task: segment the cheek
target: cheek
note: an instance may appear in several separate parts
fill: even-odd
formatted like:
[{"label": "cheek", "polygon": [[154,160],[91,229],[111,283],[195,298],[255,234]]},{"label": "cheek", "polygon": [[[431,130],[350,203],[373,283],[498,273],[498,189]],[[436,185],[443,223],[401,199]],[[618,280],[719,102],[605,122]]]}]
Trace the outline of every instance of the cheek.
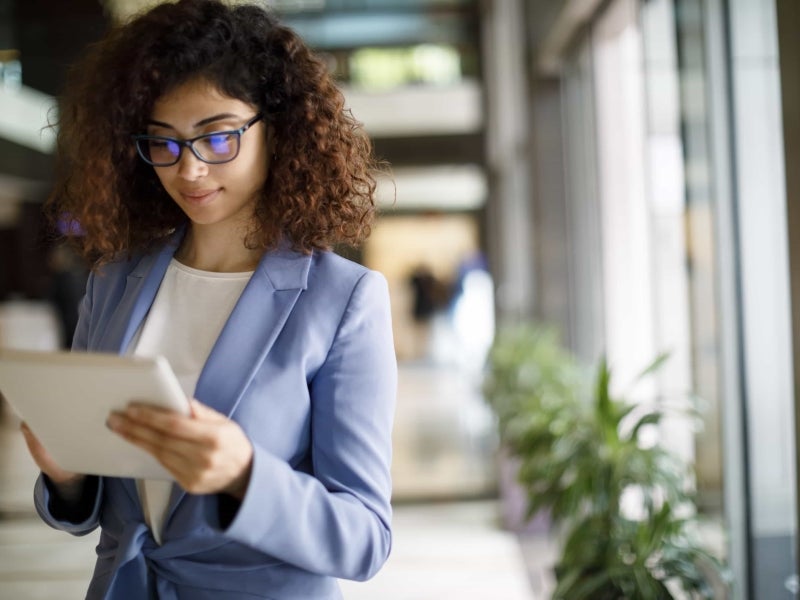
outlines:
[{"label": "cheek", "polygon": [[242,163],[237,170],[238,177],[233,178],[239,181],[250,190],[259,190],[263,188],[266,182],[268,171],[267,161],[265,156],[257,156],[248,161]]}]

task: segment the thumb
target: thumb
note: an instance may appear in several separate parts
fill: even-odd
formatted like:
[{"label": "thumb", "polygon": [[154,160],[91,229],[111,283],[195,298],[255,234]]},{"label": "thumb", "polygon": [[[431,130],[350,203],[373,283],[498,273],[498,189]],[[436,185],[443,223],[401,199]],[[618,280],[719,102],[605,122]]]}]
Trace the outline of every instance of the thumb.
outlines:
[{"label": "thumb", "polygon": [[217,420],[224,419],[227,417],[196,399],[191,399],[190,406],[193,417],[206,420]]},{"label": "thumb", "polygon": [[34,441],[38,442],[38,441],[30,429],[26,422],[20,422],[20,429],[25,439],[29,444]]},{"label": "thumb", "polygon": [[20,429],[26,442],[30,448],[39,448],[43,446],[36,436],[29,427],[26,422],[22,421],[20,425]]}]

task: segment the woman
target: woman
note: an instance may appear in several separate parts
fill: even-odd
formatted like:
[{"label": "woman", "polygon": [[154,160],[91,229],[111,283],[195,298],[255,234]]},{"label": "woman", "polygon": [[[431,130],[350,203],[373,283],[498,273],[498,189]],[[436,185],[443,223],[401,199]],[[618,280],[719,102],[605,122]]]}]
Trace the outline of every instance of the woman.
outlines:
[{"label": "woman", "polygon": [[184,0],[159,6],[109,33],[74,69],[62,105],[59,136],[60,175],[48,208],[54,219],[72,219],[77,247],[93,264],[73,343],[74,350],[166,355],[193,404],[191,418],[149,407],[144,399],[133,399],[127,410],[109,416],[108,427],[155,456],[174,477],[175,484],[68,473],[58,467],[25,425],[22,432],[42,473],[34,489],[37,509],[47,524],[80,536],[102,527],[96,566],[87,598],[263,598],[284,599],[341,598],[335,578],[368,579],[383,565],[390,551],[391,432],[397,378],[385,279],[328,251],[334,244],[360,242],[368,233],[374,210],[371,146],[322,65],[294,33],[256,6],[230,7],[214,0]]}]

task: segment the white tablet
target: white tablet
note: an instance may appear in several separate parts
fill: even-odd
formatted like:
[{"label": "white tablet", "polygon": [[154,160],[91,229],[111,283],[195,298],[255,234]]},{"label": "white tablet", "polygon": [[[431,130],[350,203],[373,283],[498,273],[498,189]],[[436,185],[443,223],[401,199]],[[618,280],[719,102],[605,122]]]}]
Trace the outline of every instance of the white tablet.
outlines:
[{"label": "white tablet", "polygon": [[141,400],[188,415],[190,411],[189,403],[167,361],[163,357],[151,358],[94,353],[38,352],[0,349],[0,391],[20,418],[25,421],[59,466],[68,471],[88,474],[140,478],[171,479],[169,473],[151,456],[108,429],[105,424],[111,411],[124,409],[131,400]]}]

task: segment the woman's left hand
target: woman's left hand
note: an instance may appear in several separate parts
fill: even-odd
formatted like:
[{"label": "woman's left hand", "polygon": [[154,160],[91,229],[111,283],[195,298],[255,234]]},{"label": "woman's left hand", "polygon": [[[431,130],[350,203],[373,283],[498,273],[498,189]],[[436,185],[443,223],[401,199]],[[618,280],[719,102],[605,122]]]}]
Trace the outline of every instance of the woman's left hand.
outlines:
[{"label": "woman's left hand", "polygon": [[109,427],[130,442],[140,447],[155,457],[174,477],[179,485],[188,492],[196,494],[227,493],[241,500],[246,491],[250,476],[253,454],[252,444],[238,424],[196,400],[191,400],[192,416],[184,416],[177,413],[136,402],[130,404],[125,411],[112,413],[107,421]]}]

